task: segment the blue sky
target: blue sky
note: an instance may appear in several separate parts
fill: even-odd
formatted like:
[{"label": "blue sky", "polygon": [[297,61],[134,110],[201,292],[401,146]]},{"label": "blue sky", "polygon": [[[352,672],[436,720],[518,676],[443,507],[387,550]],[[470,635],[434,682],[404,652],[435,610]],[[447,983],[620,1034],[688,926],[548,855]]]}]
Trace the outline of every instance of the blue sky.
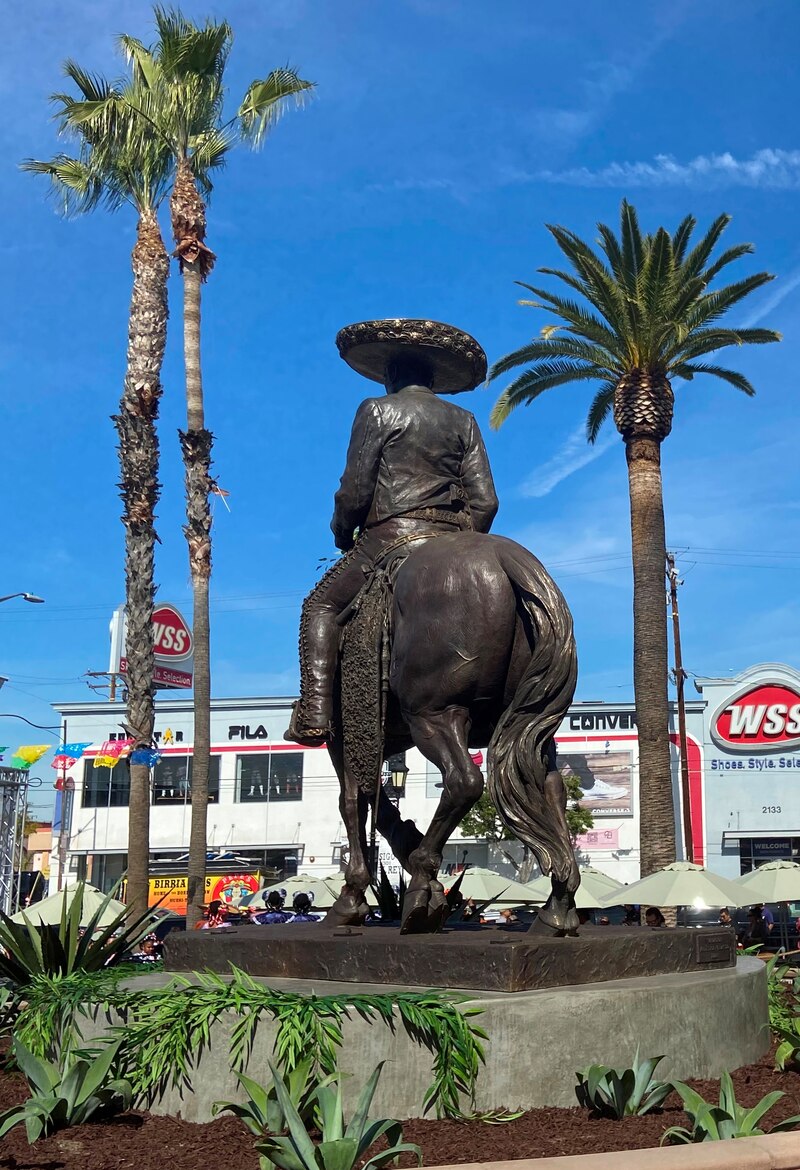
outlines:
[{"label": "blue sky", "polygon": [[[663,450],[668,543],[681,553],[684,664],[696,674],[725,674],[760,660],[800,660],[797,370],[800,359],[800,241],[796,233],[800,162],[796,125],[800,9],[790,0],[732,0],[726,5],[572,1],[553,7],[517,0],[489,6],[473,0],[275,0],[190,3],[185,13],[228,17],[237,34],[229,72],[232,93],[286,61],[319,85],[313,103],[284,119],[261,153],[236,152],[218,182],[209,212],[209,241],[219,258],[203,303],[207,420],[216,437],[215,470],[232,510],[216,505],[213,595],[214,694],[292,693],[297,683],[297,620],[319,558],[333,553],[328,523],[354,410],[371,389],[336,356],[334,334],[347,322],[379,316],[431,316],[471,330],[494,360],[538,331],[548,318],[518,306],[515,284],[557,258],[544,224],[557,221],[591,238],[596,220],[615,222],[623,195],[635,202],[646,227],[673,226],[689,210],[704,224],[724,209],[734,215],[727,242],[754,241],[758,251],[740,270],[768,269],[778,275],[736,318],[782,330],[782,344],[732,355],[760,392],[754,401],[711,379],[678,387],[674,430]],[[3,420],[1,594],[27,589],[46,598],[45,607],[9,601],[0,608],[0,709],[50,726],[53,700],[91,698],[82,673],[107,668],[109,616],[123,596],[123,540],[112,424],[122,378],[134,221],[128,212],[65,222],[55,212],[41,181],[17,171],[17,161],[57,150],[47,102],[66,56],[112,76],[119,71],[113,36],[124,30],[149,40],[152,16],[145,2],[40,1],[19,9],[6,31],[0,90],[13,115],[3,119],[0,188],[4,208],[1,367]],[[491,433],[487,421],[493,390],[461,397],[483,425],[502,504],[495,529],[527,544],[551,567],[575,613],[581,668],[578,697],[627,700],[632,696],[629,536],[624,448],[612,428],[589,450],[581,433],[592,390],[582,385],[553,391]],[[172,279],[172,318],[161,425],[163,496],[159,507],[158,596],[188,608],[188,570],[182,531],[182,472],[176,434],[183,412],[179,284]],[[49,737],[3,717],[0,743],[43,742]]]}]

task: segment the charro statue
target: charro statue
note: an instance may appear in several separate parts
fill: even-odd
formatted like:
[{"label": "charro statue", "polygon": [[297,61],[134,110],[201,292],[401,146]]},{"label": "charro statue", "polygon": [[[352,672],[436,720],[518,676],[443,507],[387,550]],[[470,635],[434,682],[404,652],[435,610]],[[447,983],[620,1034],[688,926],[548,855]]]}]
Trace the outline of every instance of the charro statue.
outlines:
[{"label": "charro statue", "polygon": [[365,399],[356,414],[331,526],[336,546],[345,554],[323,578],[305,601],[301,626],[301,697],[286,738],[310,747],[320,745],[330,737],[334,678],[341,629],[337,621],[364,585],[364,573],[384,549],[409,533],[489,531],[499,506],[483,441],[474,415],[439,396],[472,389],[486,376],[486,355],[468,334],[438,323],[401,320],[356,324],[342,330],[336,339],[340,354],[359,373],[386,386],[387,397]]},{"label": "charro statue", "polygon": [[[440,930],[449,910],[438,875],[444,844],[483,790],[484,777],[469,750],[488,746],[487,779],[492,799],[510,831],[532,849],[544,873],[552,874],[552,896],[539,914],[538,928],[565,935],[577,929],[574,894],[580,880],[565,818],[566,792],[555,764],[554,734],[573,699],[577,668],[571,616],[559,590],[537,559],[515,542],[488,534],[498,505],[485,448],[473,415],[441,396],[474,389],[486,376],[486,355],[473,337],[451,326],[425,320],[397,319],[357,323],[339,331],[339,354],[355,371],[386,386],[387,397],[366,399],[357,411],[332,523],[336,545],[344,554],[306,599],[301,620],[301,692],[285,738],[311,747],[326,743],[341,784],[340,807],[350,846],[344,886],[327,920],[335,924],[358,924],[367,916],[365,893],[375,861],[367,842],[367,816],[411,876],[402,912],[403,932]],[[442,772],[442,797],[425,834],[390,802],[380,782],[385,758],[414,746]]]}]

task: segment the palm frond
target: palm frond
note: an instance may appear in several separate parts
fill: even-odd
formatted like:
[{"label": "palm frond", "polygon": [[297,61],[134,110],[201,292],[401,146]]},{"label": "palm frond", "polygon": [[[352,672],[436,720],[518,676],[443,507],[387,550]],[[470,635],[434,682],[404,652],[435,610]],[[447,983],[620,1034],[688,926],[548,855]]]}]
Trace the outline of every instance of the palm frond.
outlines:
[{"label": "palm frond", "polygon": [[756,394],[755,389],[747,378],[740,373],[718,365],[701,363],[684,363],[673,370],[677,376],[691,380],[695,374],[708,374],[719,378],[752,397]]},{"label": "palm frond", "polygon": [[697,222],[694,216],[687,214],[676,230],[673,236],[673,250],[676,266],[680,267],[683,262],[688,244]]},{"label": "palm frond", "polygon": [[68,59],[63,63],[62,70],[64,75],[74,82],[80,91],[83,99],[88,102],[102,102],[108,97],[111,91],[111,87],[106,79],[102,75],[92,74],[85,70],[72,59]]},{"label": "palm frond", "polygon": [[61,154],[48,161],[26,159],[20,164],[20,168],[27,173],[44,175],[50,179],[51,193],[63,215],[69,217],[90,211],[102,201],[104,194],[104,185],[98,176],[84,160]]},{"label": "palm frond", "polygon": [[608,269],[590,247],[575,234],[557,225],[546,225],[561,249],[591,290],[590,301],[606,320],[612,329],[624,334],[630,325],[629,306],[624,294]]},{"label": "palm frond", "polygon": [[754,253],[755,249],[753,243],[745,243],[731,247],[723,252],[716,260],[716,261],[704,270],[703,275],[706,284],[710,284],[711,282],[725,266],[746,255]]},{"label": "palm frond", "polygon": [[671,236],[662,228],[658,228],[647,251],[640,274],[640,294],[643,330],[643,349],[640,355],[640,363],[649,365],[659,360],[659,350],[665,322],[669,317],[674,292],[675,268]]},{"label": "palm frond", "polygon": [[781,335],[774,330],[755,328],[733,329],[711,328],[693,331],[682,345],[676,346],[673,352],[666,355],[669,362],[689,360],[723,348],[748,344],[766,344],[781,341]]},{"label": "palm frond", "polygon": [[532,362],[549,361],[559,358],[563,358],[593,363],[600,372],[607,372],[610,376],[616,373],[612,356],[599,346],[575,337],[556,334],[549,337],[533,341],[494,363],[488,374],[487,383],[518,366]]},{"label": "palm frond", "polygon": [[579,365],[566,361],[555,360],[551,362],[543,362],[521,375],[505,389],[496,402],[490,414],[490,427],[497,429],[514,409],[523,404],[529,404],[546,390],[566,383],[578,381],[596,380],[600,374],[594,366]]},{"label": "palm frond", "polygon": [[151,51],[139,40],[126,34],[121,34],[117,40],[119,49],[132,71],[132,80],[134,84],[142,88],[153,89],[157,85],[159,73],[157,64]]},{"label": "palm frond", "polygon": [[762,272],[708,293],[698,299],[687,315],[688,329],[693,330],[718,319],[731,308],[753,292],[775,279],[772,274]]},{"label": "palm frond", "polygon": [[602,426],[612,409],[616,385],[616,381],[608,381],[600,387],[591,404],[587,419],[587,442],[594,444]]},{"label": "palm frond", "polygon": [[639,280],[644,258],[644,245],[635,208],[623,199],[620,214],[620,233],[622,261],[626,275],[625,284],[627,291],[638,290]]},{"label": "palm frond", "polygon": [[555,313],[566,321],[571,332],[578,336],[582,336],[595,343],[603,346],[617,356],[619,360],[624,360],[627,350],[624,345],[624,340],[606,324],[578,303],[548,292],[523,282],[515,282],[542,299],[546,304],[538,305],[531,302],[533,307],[540,307]]},{"label": "palm frond", "polygon": [[316,84],[300,78],[296,70],[285,67],[272,71],[263,81],[256,80],[251,83],[237,112],[237,117],[241,135],[255,147],[260,146],[267,134],[282,116],[292,99],[296,108],[300,108],[306,103]]},{"label": "palm frond", "polygon": [[686,279],[700,274],[704,269],[716,244],[731,220],[731,215],[723,213],[714,220],[703,238],[688,255],[682,266],[682,277]]},{"label": "palm frond", "polygon": [[600,234],[600,242],[615,278],[630,293],[634,291],[627,286],[627,274],[621,246],[611,228],[602,223],[597,223],[597,229]]}]

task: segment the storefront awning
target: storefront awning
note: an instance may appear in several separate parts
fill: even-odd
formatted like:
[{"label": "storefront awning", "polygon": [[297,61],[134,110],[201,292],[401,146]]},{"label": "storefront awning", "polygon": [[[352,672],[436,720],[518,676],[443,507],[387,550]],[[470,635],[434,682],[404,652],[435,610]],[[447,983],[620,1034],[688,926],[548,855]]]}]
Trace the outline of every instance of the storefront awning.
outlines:
[{"label": "storefront awning", "polygon": [[724,840],[729,839],[733,840],[744,839],[781,839],[796,837],[800,837],[800,828],[798,829],[791,829],[771,830],[757,829],[723,830],[722,836]]}]

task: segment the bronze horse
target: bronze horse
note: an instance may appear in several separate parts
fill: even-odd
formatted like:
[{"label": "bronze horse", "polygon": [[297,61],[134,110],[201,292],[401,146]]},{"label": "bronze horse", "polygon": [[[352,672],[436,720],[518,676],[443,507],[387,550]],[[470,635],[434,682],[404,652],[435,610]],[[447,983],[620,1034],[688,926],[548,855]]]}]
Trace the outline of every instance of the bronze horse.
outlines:
[{"label": "bronze horse", "polygon": [[441,772],[444,786],[437,810],[424,835],[411,821],[403,821],[362,754],[352,749],[355,718],[341,701],[349,685],[346,662],[341,674],[329,751],[340,782],[340,807],[350,846],[344,885],[326,920],[334,924],[358,924],[367,914],[365,892],[372,878],[368,868],[367,819],[371,809],[379,830],[410,877],[400,925],[404,933],[440,930],[449,910],[438,876],[444,844],[483,791],[483,776],[469,752],[488,743],[488,785],[492,800],[512,833],[531,848],[543,872],[552,876],[552,894],[537,918],[538,926],[556,933],[574,933],[578,925],[574,896],[580,880],[565,815],[567,792],[555,765],[555,733],[573,698],[578,671],[571,615],[562,594],[539,561],[519,544],[499,536],[463,532],[435,536],[414,546],[394,578],[390,601],[392,637],[383,741],[372,745],[373,763],[415,745]]}]

